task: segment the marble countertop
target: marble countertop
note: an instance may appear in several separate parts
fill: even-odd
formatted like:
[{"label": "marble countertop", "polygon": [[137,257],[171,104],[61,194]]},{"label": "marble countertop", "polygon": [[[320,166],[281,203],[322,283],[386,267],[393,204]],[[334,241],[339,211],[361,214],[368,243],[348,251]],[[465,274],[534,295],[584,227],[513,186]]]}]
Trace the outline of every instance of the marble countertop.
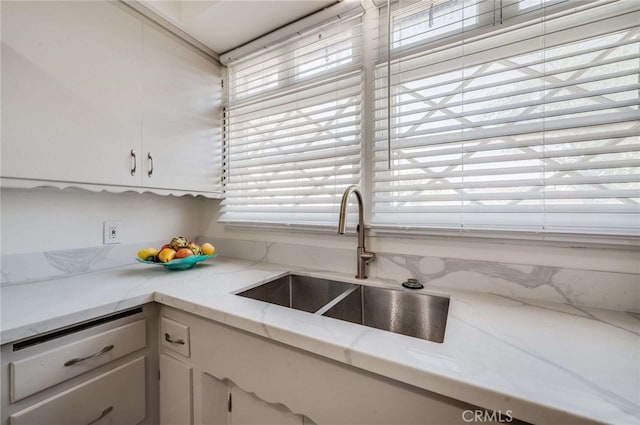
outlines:
[{"label": "marble countertop", "polygon": [[293,270],[298,273],[378,286],[398,286],[397,282],[374,279],[363,282],[338,273],[300,270],[278,265],[217,257],[188,271],[169,272],[160,267],[135,264],[72,276],[3,286],[1,294],[1,343],[8,343],[75,323],[154,301],[170,306],[431,391],[493,410],[512,411],[515,417],[535,423],[578,423],[601,422],[624,424],[640,424],[640,315],[606,310],[581,308],[563,304],[526,301],[501,296],[460,291],[422,291],[451,297],[444,344],[434,343],[310,314],[232,295],[240,290],[270,280]]}]

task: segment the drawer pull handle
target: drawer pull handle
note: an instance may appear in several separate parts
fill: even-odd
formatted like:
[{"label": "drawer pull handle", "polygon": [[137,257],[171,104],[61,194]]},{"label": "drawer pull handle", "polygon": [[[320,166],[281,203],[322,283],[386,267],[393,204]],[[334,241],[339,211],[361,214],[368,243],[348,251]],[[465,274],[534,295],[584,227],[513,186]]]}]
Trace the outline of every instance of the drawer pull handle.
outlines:
[{"label": "drawer pull handle", "polygon": [[106,353],[110,351],[114,348],[113,344],[106,346],[101,350],[98,352],[88,356],[81,358],[74,358],[64,363],[64,366],[71,366],[80,362],[99,356]]},{"label": "drawer pull handle", "polygon": [[165,340],[168,342],[175,344],[181,345],[185,345],[185,341],[183,339],[179,339],[175,340],[171,338],[171,336],[167,333],[165,333]]},{"label": "drawer pull handle", "polygon": [[112,406],[110,406],[108,407],[102,411],[101,415],[96,419],[88,423],[87,425],[91,425],[96,423],[99,421],[112,411],[115,408]]}]

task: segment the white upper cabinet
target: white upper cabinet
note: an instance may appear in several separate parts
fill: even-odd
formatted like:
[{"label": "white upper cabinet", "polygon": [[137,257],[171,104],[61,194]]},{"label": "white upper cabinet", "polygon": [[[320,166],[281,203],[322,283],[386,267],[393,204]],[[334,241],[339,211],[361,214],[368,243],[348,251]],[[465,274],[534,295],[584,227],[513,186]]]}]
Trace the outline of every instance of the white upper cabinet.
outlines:
[{"label": "white upper cabinet", "polygon": [[123,185],[139,185],[142,181],[139,166],[135,175],[130,172],[133,166],[131,150],[135,149],[139,156],[141,125],[141,81],[137,77],[142,64],[141,21],[112,5],[101,2],[2,2],[2,177]]},{"label": "white upper cabinet", "polygon": [[142,131],[144,154],[143,186],[194,191],[213,191],[219,185],[220,171],[221,121],[219,108],[221,104],[221,68],[190,47],[162,31],[145,25],[143,29],[143,40],[144,56],[142,77],[143,95],[143,126]]},{"label": "white upper cabinet", "polygon": [[113,190],[133,188],[161,193],[213,193],[219,191],[221,131],[221,65],[175,37],[140,19],[125,5],[95,0],[91,2],[2,2],[2,178],[5,186],[9,180],[57,182],[59,186],[76,184],[82,187]]}]

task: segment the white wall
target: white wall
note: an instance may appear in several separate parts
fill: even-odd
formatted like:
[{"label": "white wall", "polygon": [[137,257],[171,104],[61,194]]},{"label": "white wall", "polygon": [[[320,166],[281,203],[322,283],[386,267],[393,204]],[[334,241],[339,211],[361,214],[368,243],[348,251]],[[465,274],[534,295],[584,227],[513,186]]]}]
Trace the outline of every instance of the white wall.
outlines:
[{"label": "white wall", "polygon": [[200,234],[202,205],[208,201],[200,198],[164,196],[134,193],[115,194],[102,192],[98,193],[67,189],[63,190],[42,188],[43,189],[4,189],[0,192],[1,206],[1,231],[0,248],[3,255],[99,246],[103,243],[103,220],[118,220],[122,222],[121,235],[122,244],[169,239],[173,236],[180,235],[195,237]]}]

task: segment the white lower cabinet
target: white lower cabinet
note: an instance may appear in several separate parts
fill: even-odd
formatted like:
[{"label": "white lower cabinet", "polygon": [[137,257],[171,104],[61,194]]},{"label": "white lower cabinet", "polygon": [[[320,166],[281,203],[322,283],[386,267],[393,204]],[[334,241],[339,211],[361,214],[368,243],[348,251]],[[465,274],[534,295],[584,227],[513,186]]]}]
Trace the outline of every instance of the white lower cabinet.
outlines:
[{"label": "white lower cabinet", "polygon": [[[161,307],[161,316],[183,324],[189,328],[191,349],[188,362],[193,368],[193,423],[210,425],[271,424],[465,424],[463,412],[477,408],[469,404],[418,388],[264,338],[168,307]],[[163,397],[162,403],[171,402]]]},{"label": "white lower cabinet", "polygon": [[13,425],[31,425],[35,424],[64,425],[110,424],[127,425],[134,425],[143,421],[145,417],[145,357],[140,357],[132,361],[23,410],[11,415],[9,423]]},{"label": "white lower cabinet", "polygon": [[140,319],[135,322],[104,332],[22,359],[9,363],[10,381],[10,398],[12,402],[22,399],[37,392],[101,366],[128,354],[144,348],[146,344],[145,331],[145,319]]},{"label": "white lower cabinet", "polygon": [[159,334],[160,345],[163,349],[167,349],[179,355],[184,358],[190,358],[190,352],[189,327],[185,325],[163,317],[160,320],[160,336]]},{"label": "white lower cabinet", "polygon": [[200,419],[202,424],[228,424],[230,419],[231,402],[229,388],[229,383],[206,374],[201,374],[201,390],[199,395],[201,402],[201,417]]},{"label": "white lower cabinet", "polygon": [[174,310],[162,307],[159,330],[160,352],[159,358],[160,376],[160,425],[189,425],[193,424],[212,425],[300,425],[313,423],[302,415],[293,413],[282,403],[262,400],[258,395],[244,390],[229,379],[220,379],[207,373],[207,353],[199,349],[196,357],[190,348],[193,344],[190,336],[193,331],[193,326],[197,327],[200,335],[207,332],[207,326],[202,327],[201,319],[180,312],[177,317],[172,315]]},{"label": "white lower cabinet", "polygon": [[304,425],[304,419],[302,415],[295,415],[282,404],[271,404],[259,398],[254,394],[244,391],[234,384],[230,383],[230,419],[229,424],[234,425],[243,425],[247,424],[264,425]]},{"label": "white lower cabinet", "polygon": [[245,391],[230,381],[217,379],[205,373],[202,377],[202,391],[201,395],[202,405],[202,424],[213,425],[293,425],[314,424],[302,415],[293,413],[283,405],[279,403],[269,403],[254,394]]},{"label": "white lower cabinet", "polygon": [[193,367],[187,364],[173,358],[165,354],[161,354],[159,358],[160,374],[160,383],[159,387],[160,395],[160,425],[182,425],[193,424],[192,392],[193,384]]},{"label": "white lower cabinet", "polygon": [[157,339],[157,307],[151,304],[106,316],[3,345],[1,349],[1,425],[154,425],[158,423]]}]

